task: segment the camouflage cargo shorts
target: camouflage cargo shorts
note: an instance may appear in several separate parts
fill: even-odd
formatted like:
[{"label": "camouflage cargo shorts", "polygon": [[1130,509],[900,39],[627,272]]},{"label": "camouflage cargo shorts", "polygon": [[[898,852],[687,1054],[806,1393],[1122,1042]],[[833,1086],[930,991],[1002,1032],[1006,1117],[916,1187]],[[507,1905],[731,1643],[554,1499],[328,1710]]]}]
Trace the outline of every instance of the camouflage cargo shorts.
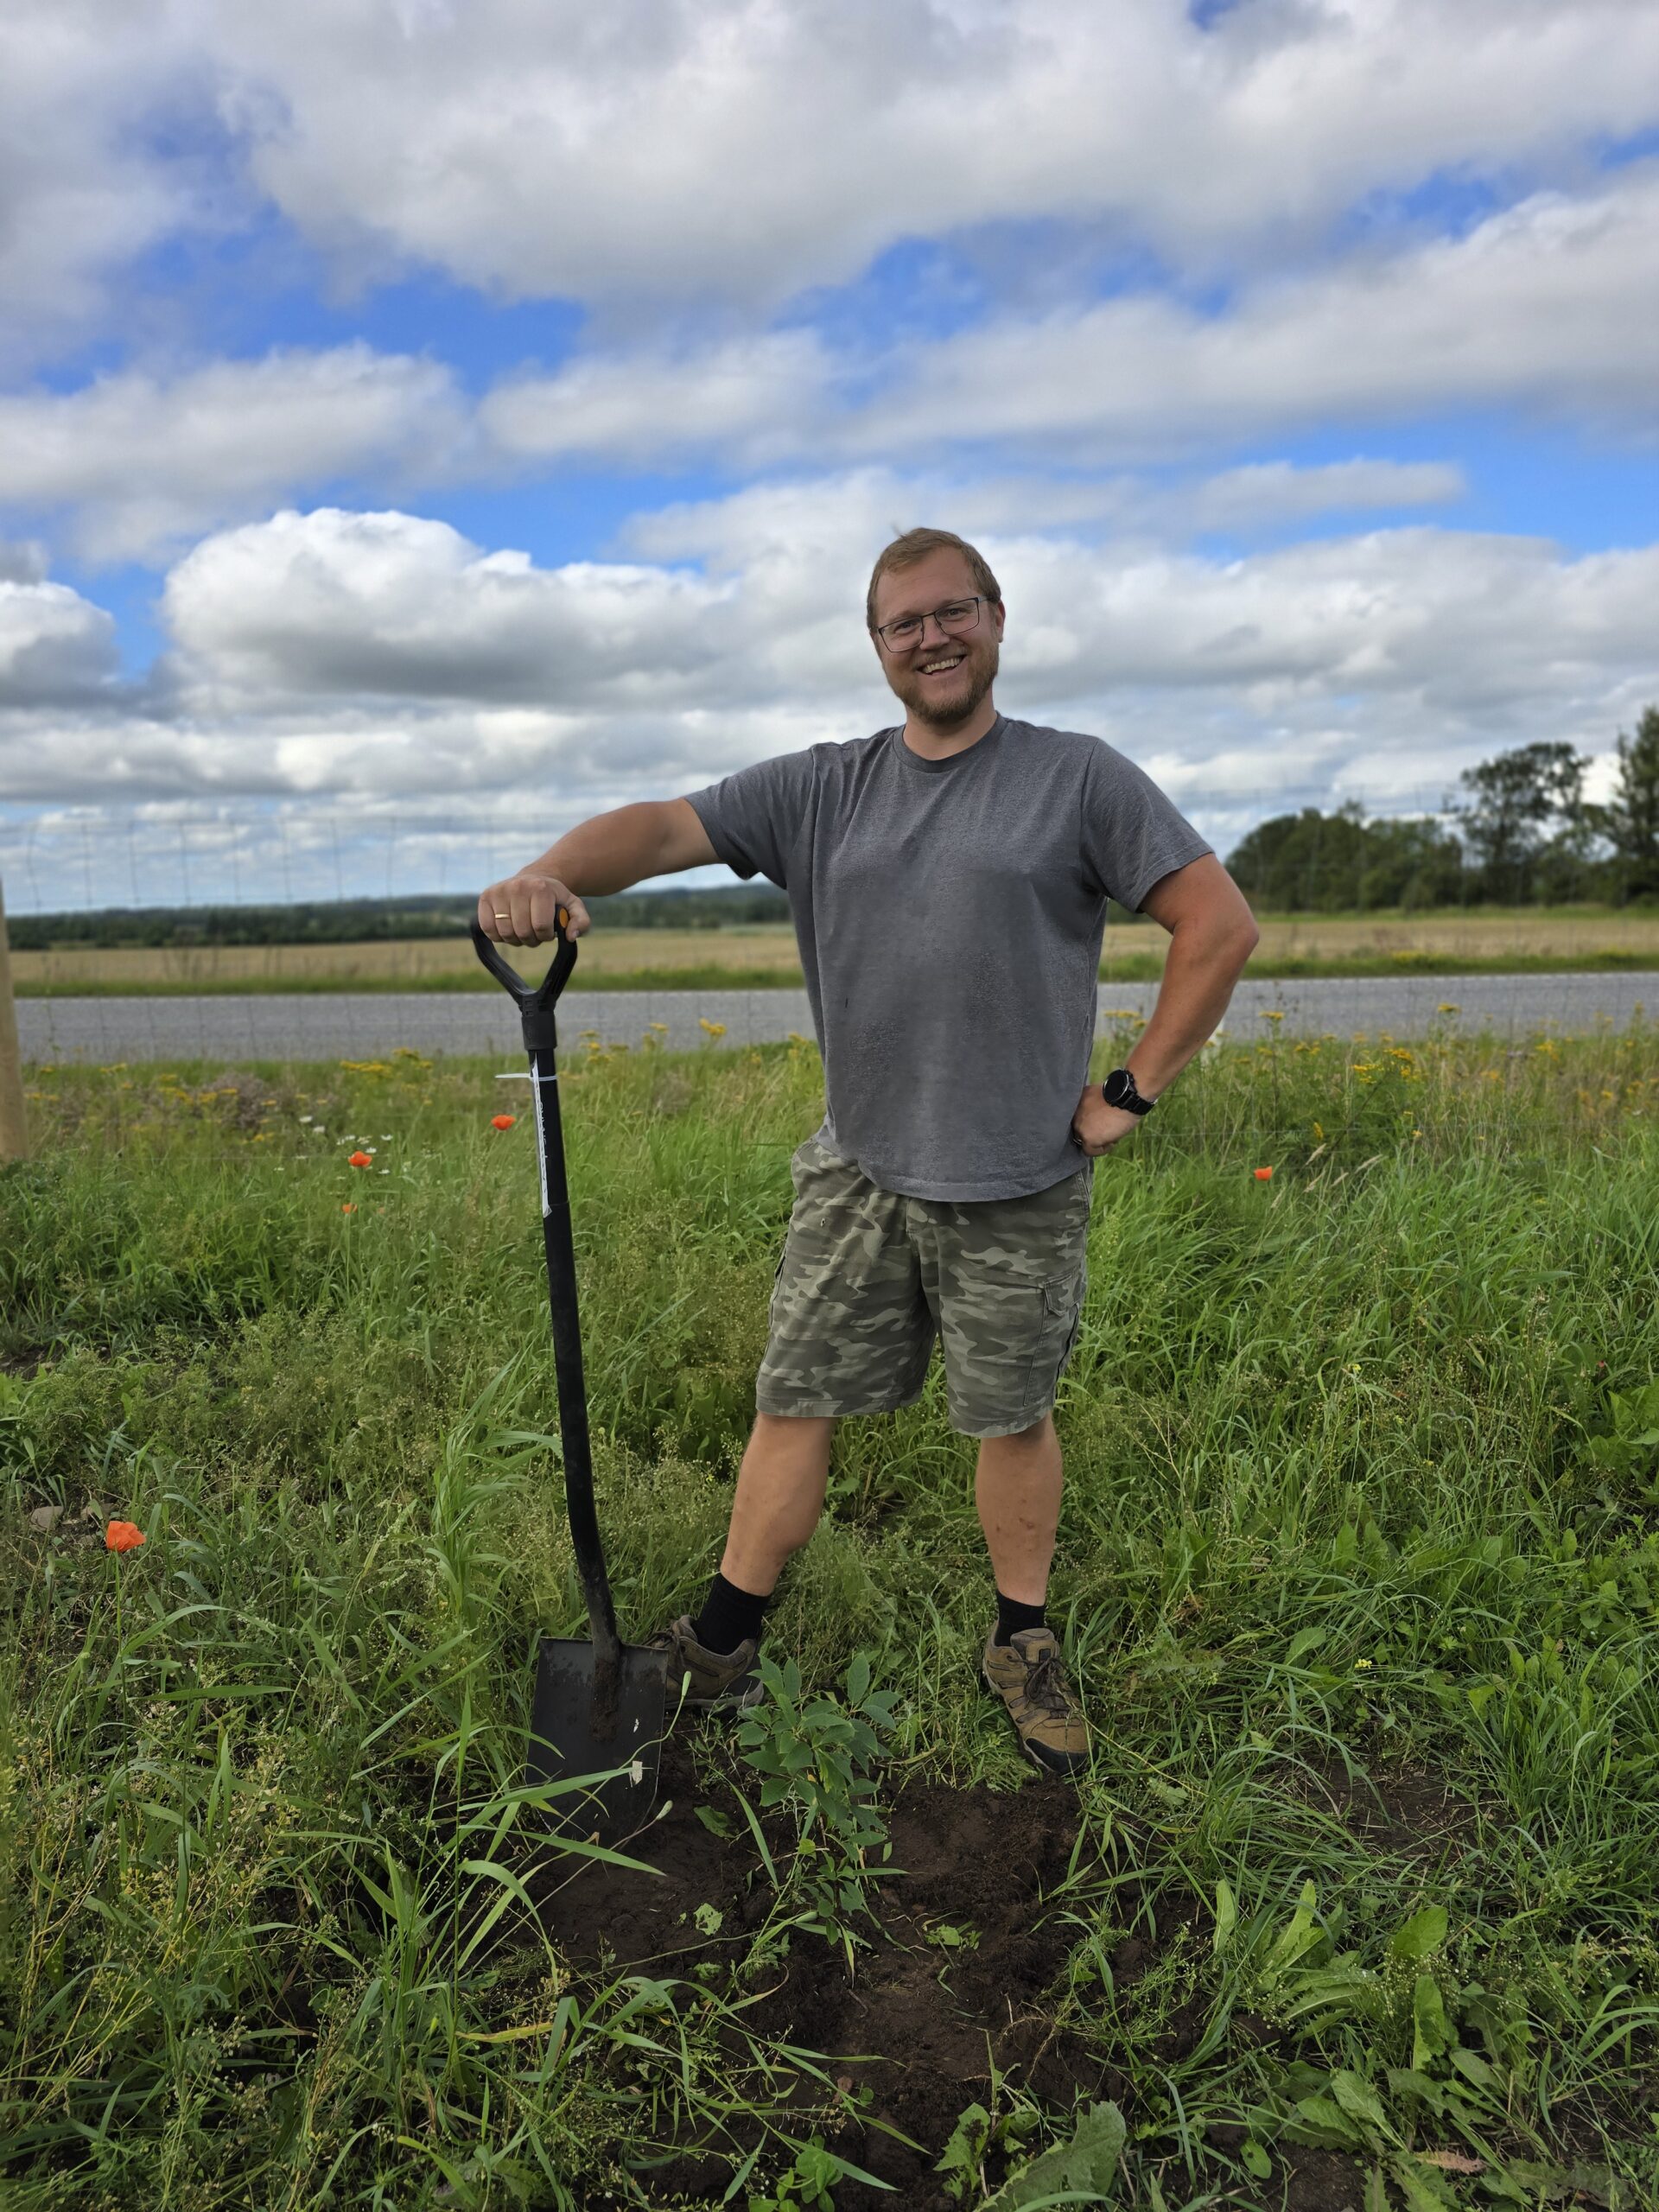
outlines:
[{"label": "camouflage cargo shorts", "polygon": [[928,1201],[885,1192],[811,1138],[798,1148],[791,1165],[796,1198],[771,1300],[769,1339],[756,1384],[759,1412],[798,1417],[860,1415],[894,1410],[921,1395],[936,1335],[942,1344],[950,1427],[975,1438],[1010,1434],[1031,1427],[1051,1411],[1060,1375],[1075,1344],[1086,1284],[1085,1255],[1094,1162],[1048,1189],[1027,1197],[963,1204]]}]

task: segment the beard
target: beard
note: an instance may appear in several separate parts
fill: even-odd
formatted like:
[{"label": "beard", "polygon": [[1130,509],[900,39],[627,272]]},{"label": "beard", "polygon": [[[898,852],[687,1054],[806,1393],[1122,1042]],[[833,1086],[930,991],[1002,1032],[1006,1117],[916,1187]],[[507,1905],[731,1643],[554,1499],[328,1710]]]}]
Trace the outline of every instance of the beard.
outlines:
[{"label": "beard", "polygon": [[917,721],[934,730],[947,732],[965,723],[976,711],[992,689],[998,671],[1000,643],[993,639],[988,644],[970,645],[950,686],[926,685],[912,669],[888,672],[889,687]]}]

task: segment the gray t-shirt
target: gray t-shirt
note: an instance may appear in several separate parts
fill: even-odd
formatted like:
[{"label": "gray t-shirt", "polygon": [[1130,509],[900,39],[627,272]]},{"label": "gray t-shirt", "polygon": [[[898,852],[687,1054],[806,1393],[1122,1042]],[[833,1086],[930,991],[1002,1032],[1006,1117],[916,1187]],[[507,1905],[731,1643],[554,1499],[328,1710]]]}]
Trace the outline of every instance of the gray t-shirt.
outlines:
[{"label": "gray t-shirt", "polygon": [[1107,894],[1133,910],[1160,879],[1211,849],[1143,772],[1097,738],[1001,718],[977,744],[947,760],[920,757],[894,728],[762,761],[688,797],[720,858],[743,879],[761,873],[788,893],[823,1064],[827,1112],[820,1141],[888,1192],[943,1202],[978,1201],[1033,1194],[1079,1170],[1070,1130],[1091,1052]]}]

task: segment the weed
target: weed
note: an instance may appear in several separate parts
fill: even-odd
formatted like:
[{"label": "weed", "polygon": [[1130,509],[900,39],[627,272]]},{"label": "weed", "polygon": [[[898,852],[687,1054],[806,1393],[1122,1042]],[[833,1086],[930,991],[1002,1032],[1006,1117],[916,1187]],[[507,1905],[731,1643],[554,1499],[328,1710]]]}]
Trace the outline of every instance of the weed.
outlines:
[{"label": "weed", "polygon": [[872,1770],[882,1757],[880,1734],[892,1727],[894,1693],[872,1689],[870,1659],[860,1652],[848,1668],[844,1703],[824,1695],[804,1695],[799,1666],[792,1658],[780,1667],[766,1655],[758,1663],[765,1694],[743,1719],[735,1735],[743,1761],[760,1778],[760,1803],[764,1809],[787,1808],[795,1818],[793,1859],[779,1886],[791,1908],[790,1922],[843,1946],[850,1967],[860,1922],[869,1915],[871,1893],[883,1870],[871,1862],[887,1843],[887,1824],[877,1806],[877,1783]]}]

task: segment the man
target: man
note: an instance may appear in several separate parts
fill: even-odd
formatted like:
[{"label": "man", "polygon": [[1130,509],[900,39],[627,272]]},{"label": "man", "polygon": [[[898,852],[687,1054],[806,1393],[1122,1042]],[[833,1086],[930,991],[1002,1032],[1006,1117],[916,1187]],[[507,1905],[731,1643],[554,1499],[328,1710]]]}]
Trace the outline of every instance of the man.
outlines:
[{"label": "man", "polygon": [[[759,763],[686,798],[626,806],[582,823],[531,867],[481,894],[480,923],[498,941],[529,946],[554,938],[560,904],[576,938],[591,925],[582,898],[720,860],[745,879],[760,872],[788,891],[824,1067],[827,1116],[791,1162],[795,1196],[723,1560],[704,1605],[658,1637],[696,1705],[730,1707],[753,1701],[763,1611],[786,1558],[808,1541],[823,1510],[835,1421],[913,1402],[940,1338],[951,1427],[979,1440],[976,1498],[995,1576],[998,1617],[982,1662],[1027,1755],[1047,1771],[1072,1774],[1087,1762],[1088,1729],[1044,1611],[1063,1484],[1052,1404],[1079,1325],[1094,1160],[1122,1141],[1217,1027],[1258,932],[1244,900],[1207,845],[1141,772],[1098,739],[1007,720],[992,699],[1006,610],[995,577],[976,549],[947,531],[915,529],[885,548],[870,580],[866,622],[884,676],[906,711],[902,726]],[[1172,932],[1159,1003],[1123,1070],[1087,1084],[1108,893]]]}]

